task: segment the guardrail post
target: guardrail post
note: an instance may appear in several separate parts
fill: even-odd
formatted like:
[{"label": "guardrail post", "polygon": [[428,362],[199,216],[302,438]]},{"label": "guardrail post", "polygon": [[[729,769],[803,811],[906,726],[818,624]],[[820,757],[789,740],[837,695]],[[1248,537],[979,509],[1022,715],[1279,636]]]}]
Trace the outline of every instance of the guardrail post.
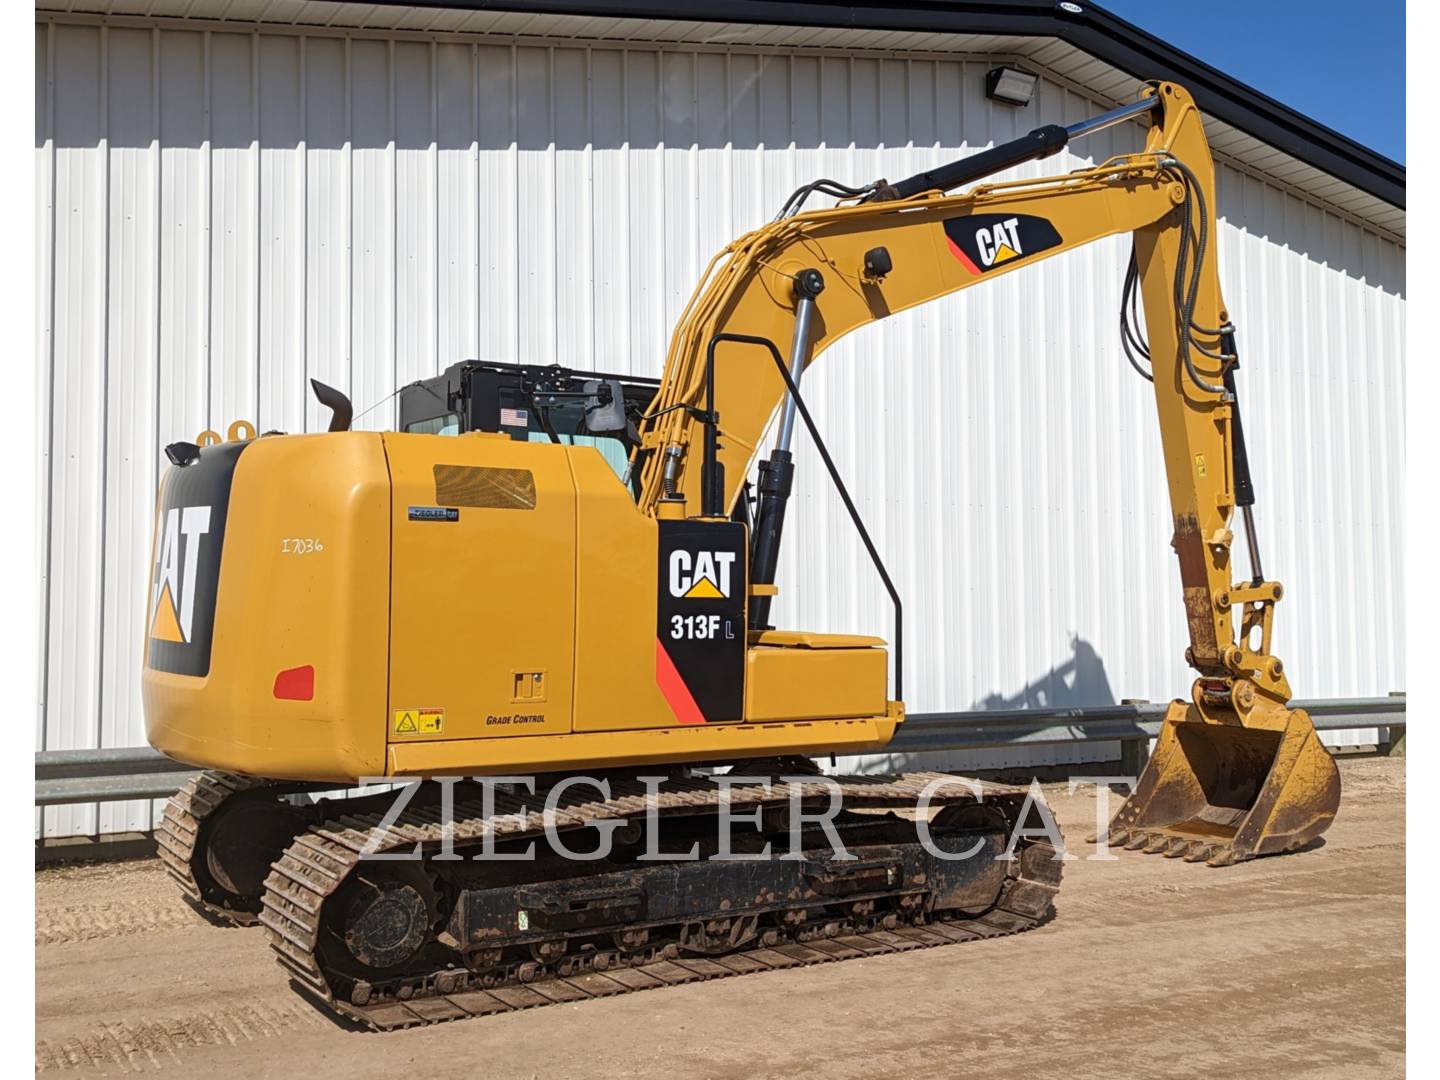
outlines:
[{"label": "guardrail post", "polygon": [[[1380,750],[1383,755],[1389,757],[1405,757],[1405,732],[1406,726],[1402,724],[1392,724],[1386,728],[1385,742],[1381,745]],[[1392,692],[1387,696],[1405,698],[1404,692]]]},{"label": "guardrail post", "polygon": [[[1150,739],[1146,737],[1123,739],[1120,744],[1120,771],[1122,775],[1139,777],[1148,762]],[[1122,699],[1121,705],[1146,705],[1150,703],[1145,699]]]}]

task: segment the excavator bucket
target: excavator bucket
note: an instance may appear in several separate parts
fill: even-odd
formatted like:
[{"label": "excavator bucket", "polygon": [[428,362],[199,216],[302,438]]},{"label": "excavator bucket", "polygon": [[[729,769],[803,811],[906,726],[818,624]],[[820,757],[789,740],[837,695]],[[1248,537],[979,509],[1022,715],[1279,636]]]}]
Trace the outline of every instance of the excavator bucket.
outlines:
[{"label": "excavator bucket", "polygon": [[1305,711],[1276,707],[1255,709],[1243,718],[1228,710],[1219,719],[1205,716],[1195,705],[1178,701],[1170,705],[1154,751],[1134,791],[1114,817],[1109,832],[1109,844],[1220,867],[1262,855],[1297,850],[1324,832],[1334,818],[1341,797],[1338,770]]}]

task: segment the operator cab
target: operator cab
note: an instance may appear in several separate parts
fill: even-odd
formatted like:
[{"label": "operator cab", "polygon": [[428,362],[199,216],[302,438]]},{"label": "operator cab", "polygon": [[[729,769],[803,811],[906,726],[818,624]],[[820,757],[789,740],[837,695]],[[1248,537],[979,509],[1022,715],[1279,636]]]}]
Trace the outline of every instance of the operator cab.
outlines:
[{"label": "operator cab", "polygon": [[517,441],[544,442],[595,447],[620,478],[625,481],[631,449],[638,444],[637,422],[647,413],[659,387],[659,380],[575,370],[557,366],[537,366],[467,360],[452,365],[439,375],[404,387],[399,396],[399,430],[408,433],[455,435],[476,432],[502,433]]}]

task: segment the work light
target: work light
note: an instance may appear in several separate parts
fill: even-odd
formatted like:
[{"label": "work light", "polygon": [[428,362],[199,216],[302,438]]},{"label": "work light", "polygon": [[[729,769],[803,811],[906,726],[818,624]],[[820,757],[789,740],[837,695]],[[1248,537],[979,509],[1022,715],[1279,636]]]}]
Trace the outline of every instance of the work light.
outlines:
[{"label": "work light", "polygon": [[992,100],[1022,107],[1030,103],[1038,77],[1033,73],[1017,68],[1002,65],[987,72],[985,86],[986,96]]}]

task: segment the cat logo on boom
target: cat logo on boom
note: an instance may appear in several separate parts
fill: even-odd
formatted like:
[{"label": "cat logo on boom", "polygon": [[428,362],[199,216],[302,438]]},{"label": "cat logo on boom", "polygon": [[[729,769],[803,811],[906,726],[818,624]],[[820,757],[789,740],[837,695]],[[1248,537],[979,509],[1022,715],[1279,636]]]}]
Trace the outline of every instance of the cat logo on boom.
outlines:
[{"label": "cat logo on boom", "polygon": [[1034,215],[975,214],[948,219],[943,224],[948,246],[951,252],[971,274],[978,276],[987,271],[1003,267],[1018,259],[1058,246],[1063,241],[1049,220]]},{"label": "cat logo on boom", "polygon": [[196,579],[200,548],[210,529],[211,509],[208,505],[170,508],[166,513],[161,540],[157,550],[152,589],[150,637],[158,640],[182,644],[190,643],[193,624]]},{"label": "cat logo on boom", "polygon": [[698,551],[693,553],[684,549],[676,549],[671,553],[669,561],[669,588],[671,597],[693,599],[726,599],[731,595],[731,570],[737,554],[733,551]]},{"label": "cat logo on boom", "polygon": [[1010,217],[998,223],[992,228],[982,227],[975,232],[976,246],[982,261],[988,267],[1017,257],[1023,250],[1018,233],[1018,217]]}]

